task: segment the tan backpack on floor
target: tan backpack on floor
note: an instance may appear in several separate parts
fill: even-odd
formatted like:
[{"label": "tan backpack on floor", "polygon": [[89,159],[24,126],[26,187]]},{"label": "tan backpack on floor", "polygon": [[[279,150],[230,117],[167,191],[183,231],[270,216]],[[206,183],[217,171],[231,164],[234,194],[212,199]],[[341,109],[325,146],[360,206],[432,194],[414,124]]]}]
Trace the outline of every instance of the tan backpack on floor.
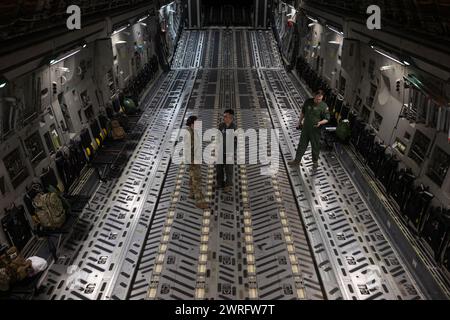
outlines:
[{"label": "tan backpack on floor", "polygon": [[61,200],[56,193],[41,193],[36,195],[33,201],[33,203],[36,209],[36,215],[38,219],[40,224],[44,227],[49,228],[60,228],[64,223],[66,218],[64,208]]},{"label": "tan backpack on floor", "polygon": [[113,120],[111,121],[112,131],[112,138],[115,140],[121,139],[125,138],[126,134],[123,128],[122,126],[121,128],[119,121],[117,120]]}]

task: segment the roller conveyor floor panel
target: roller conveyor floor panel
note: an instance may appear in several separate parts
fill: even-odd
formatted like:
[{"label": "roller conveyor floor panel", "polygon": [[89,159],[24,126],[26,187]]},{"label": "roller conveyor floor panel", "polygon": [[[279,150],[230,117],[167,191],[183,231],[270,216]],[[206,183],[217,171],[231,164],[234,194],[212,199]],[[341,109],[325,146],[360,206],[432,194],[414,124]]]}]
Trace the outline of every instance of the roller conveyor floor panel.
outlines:
[{"label": "roller conveyor floor panel", "polygon": [[[369,207],[333,151],[321,153],[319,170],[313,171],[308,149],[300,169],[286,166],[296,149],[300,132],[293,129],[306,94],[284,70],[273,35],[270,31],[254,31],[243,29],[208,29],[199,31],[184,31],[180,38],[170,73],[163,75],[144,100],[145,110],[134,131],[143,134],[122,175],[116,182],[101,183],[85,210],[75,232],[65,245],[59,259],[51,267],[39,299],[320,299],[427,299],[419,279],[414,279],[407,266],[376,220],[375,214]],[[204,190],[210,205],[210,210],[197,209],[189,196],[189,169],[187,165],[177,165],[169,161],[176,138],[174,129],[184,128],[184,121],[190,114],[199,116],[204,130],[217,127],[226,108],[234,109],[237,128],[257,130],[275,128],[279,130],[280,151],[278,172],[274,175],[261,175],[267,165],[234,165],[234,183],[232,192],[226,193],[215,188],[215,166],[205,164],[202,168]]]}]

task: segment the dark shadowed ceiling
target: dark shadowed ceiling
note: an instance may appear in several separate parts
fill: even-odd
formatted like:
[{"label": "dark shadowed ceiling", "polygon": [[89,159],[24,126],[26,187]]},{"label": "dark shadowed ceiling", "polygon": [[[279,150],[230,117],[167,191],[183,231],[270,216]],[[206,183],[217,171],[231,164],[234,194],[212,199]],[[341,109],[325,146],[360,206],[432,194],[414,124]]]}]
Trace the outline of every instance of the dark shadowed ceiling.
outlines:
[{"label": "dark shadowed ceiling", "polygon": [[[367,18],[366,10],[369,5],[375,4],[381,7],[382,15],[382,24],[420,34],[450,38],[450,0],[303,0],[306,4],[328,11],[350,17],[365,19]],[[100,16],[106,12],[122,10],[128,10],[133,7],[151,3],[151,0],[0,0],[0,41],[10,39],[40,31],[57,26],[64,27],[67,16],[66,9],[70,4],[80,5],[82,13],[82,19],[88,19],[95,16]],[[285,2],[298,5],[301,0],[285,0]],[[158,7],[169,0],[154,0]],[[234,3],[246,3],[246,1],[228,0]],[[222,2],[215,0],[211,2]]]},{"label": "dark shadowed ceiling", "polygon": [[367,19],[366,9],[371,5],[377,5],[381,8],[382,25],[389,25],[397,28],[420,33],[438,36],[450,37],[450,0],[304,0],[305,3],[312,6],[344,15],[363,19]]},{"label": "dark shadowed ceiling", "polygon": [[81,18],[82,22],[96,17],[100,17],[108,13],[131,9],[137,7],[150,4],[152,0],[0,0],[0,41],[7,40],[25,35],[29,35],[37,32],[52,28],[64,28],[66,19],[70,16],[66,12],[68,6],[73,5],[78,5],[81,10]]}]

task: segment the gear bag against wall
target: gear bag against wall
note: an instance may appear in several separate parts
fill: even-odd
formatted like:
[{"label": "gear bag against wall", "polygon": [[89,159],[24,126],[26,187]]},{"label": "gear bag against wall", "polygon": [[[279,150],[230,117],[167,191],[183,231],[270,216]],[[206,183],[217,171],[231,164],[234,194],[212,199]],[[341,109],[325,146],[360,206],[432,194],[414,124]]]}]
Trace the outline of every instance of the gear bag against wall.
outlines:
[{"label": "gear bag against wall", "polygon": [[436,260],[440,261],[439,260],[440,255],[442,251],[446,249],[445,244],[448,239],[450,239],[450,209],[446,209],[442,207],[438,206],[439,207],[431,207],[428,211],[428,216],[426,217],[426,221],[423,228],[422,227],[421,235],[430,246],[433,250]]},{"label": "gear bag against wall", "polygon": [[16,247],[11,247],[4,254],[0,255],[0,291],[6,291],[10,289],[10,285],[23,280],[33,274],[32,261],[24,258],[17,249]]},{"label": "gear bag against wall", "polygon": [[113,120],[111,121],[112,131],[112,136],[114,140],[117,140],[125,138],[126,134],[122,126],[120,126],[120,124],[118,120]]},{"label": "gear bag against wall", "polygon": [[64,223],[66,218],[65,211],[62,201],[56,193],[52,192],[50,193],[41,193],[35,196],[33,200],[33,204],[36,209],[36,215],[38,219],[40,224],[44,227],[49,228],[60,228]]},{"label": "gear bag against wall", "polygon": [[351,134],[350,124],[349,124],[348,120],[344,119],[339,122],[338,125],[336,129],[336,135],[339,140],[344,143],[348,143],[350,138]]},{"label": "gear bag against wall", "polygon": [[11,245],[15,246],[20,250],[24,247],[32,236],[31,228],[28,222],[25,217],[25,210],[23,206],[16,207],[14,204],[13,206],[6,210],[5,211],[5,216],[1,220],[2,227]]}]

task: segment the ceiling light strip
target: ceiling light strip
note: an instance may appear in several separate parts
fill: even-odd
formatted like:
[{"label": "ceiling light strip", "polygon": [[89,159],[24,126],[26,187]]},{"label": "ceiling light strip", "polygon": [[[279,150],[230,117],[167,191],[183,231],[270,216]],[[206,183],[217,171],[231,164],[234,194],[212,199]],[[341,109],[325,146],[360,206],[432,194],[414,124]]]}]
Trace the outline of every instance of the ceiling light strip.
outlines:
[{"label": "ceiling light strip", "polygon": [[111,34],[114,35],[123,31],[129,27],[131,25],[129,24],[125,26],[116,30]]},{"label": "ceiling light strip", "polygon": [[50,61],[50,65],[53,65],[58,63],[76,54],[81,51],[81,49],[77,49],[77,50],[61,58],[56,60],[52,60]]},{"label": "ceiling light strip", "polygon": [[329,25],[326,25],[327,28],[336,33],[342,35],[343,35],[345,34],[341,31],[340,31],[333,27]]},{"label": "ceiling light strip", "polygon": [[404,66],[405,64],[409,65],[409,63],[407,62],[405,63],[388,54],[373,46],[371,46],[372,49],[379,54],[393,61],[398,63],[399,64]]}]

